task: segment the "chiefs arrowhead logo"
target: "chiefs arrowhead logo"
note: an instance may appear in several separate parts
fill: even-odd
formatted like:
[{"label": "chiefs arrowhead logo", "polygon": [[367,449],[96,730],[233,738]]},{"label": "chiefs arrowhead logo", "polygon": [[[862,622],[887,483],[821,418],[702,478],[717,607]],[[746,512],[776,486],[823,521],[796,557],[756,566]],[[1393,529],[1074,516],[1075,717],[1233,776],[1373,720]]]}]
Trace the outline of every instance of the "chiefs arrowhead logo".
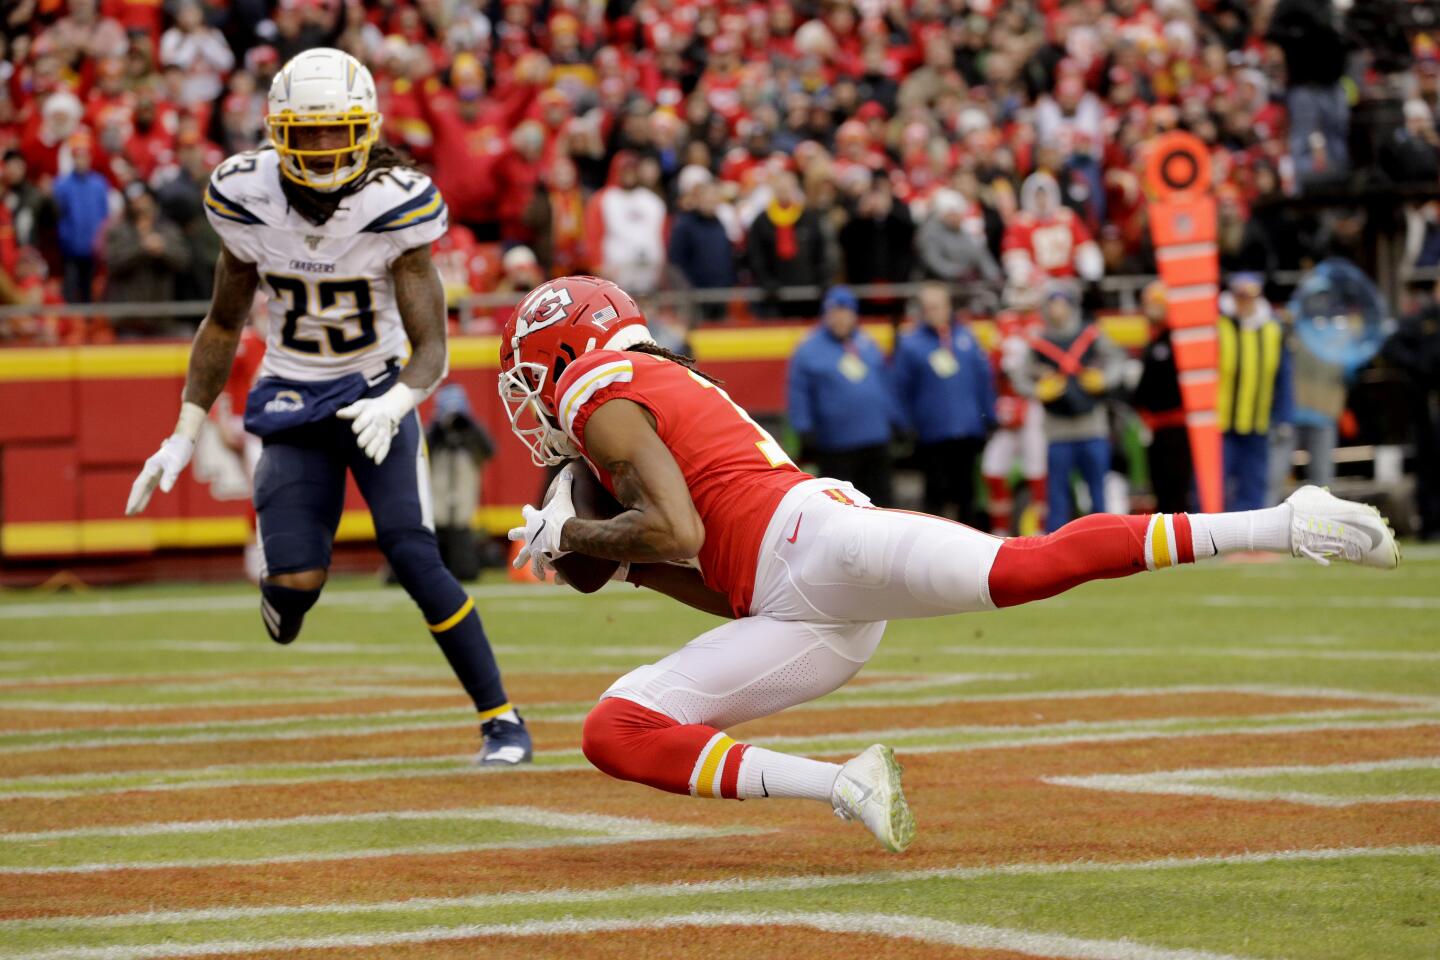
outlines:
[{"label": "chiefs arrowhead logo", "polygon": [[558,322],[567,316],[567,308],[573,303],[571,295],[567,289],[546,284],[531,292],[517,307],[515,336],[517,339]]}]

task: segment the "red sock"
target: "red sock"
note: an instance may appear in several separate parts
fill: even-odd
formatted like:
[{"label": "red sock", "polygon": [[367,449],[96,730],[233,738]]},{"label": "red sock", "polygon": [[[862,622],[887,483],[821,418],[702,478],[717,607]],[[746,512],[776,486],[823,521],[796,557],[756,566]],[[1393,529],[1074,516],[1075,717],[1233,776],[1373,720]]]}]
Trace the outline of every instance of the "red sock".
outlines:
[{"label": "red sock", "polygon": [[983,477],[987,488],[991,532],[998,536],[1009,536],[1013,513],[1013,501],[1008,479],[1001,477],[987,477]]},{"label": "red sock", "polygon": [[1189,519],[1185,514],[1136,516],[1093,514],[1068,523],[1046,536],[1009,539],[1000,547],[989,575],[990,594],[997,607],[1007,607],[1051,597],[1091,580],[1121,577],[1170,565],[1195,562]]},{"label": "red sock", "polygon": [[1047,503],[1048,491],[1047,480],[1045,476],[1026,480],[1029,491],[1031,503],[1043,512]]},{"label": "red sock", "polygon": [[747,745],[738,743],[717,729],[701,724],[681,724],[670,717],[620,697],[607,697],[588,714],[582,732],[582,752],[601,771],[618,779],[637,782],[673,793],[718,798],[737,798],[736,788],[741,761]]}]

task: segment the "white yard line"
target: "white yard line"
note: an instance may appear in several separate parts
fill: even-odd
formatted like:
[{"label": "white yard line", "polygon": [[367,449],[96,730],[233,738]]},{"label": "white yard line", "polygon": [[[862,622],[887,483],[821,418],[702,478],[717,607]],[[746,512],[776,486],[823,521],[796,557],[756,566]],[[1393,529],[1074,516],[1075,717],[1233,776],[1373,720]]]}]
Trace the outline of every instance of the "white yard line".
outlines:
[{"label": "white yard line", "polygon": [[558,936],[699,928],[739,928],[743,930],[766,926],[802,927],[830,933],[879,936],[973,949],[1000,950],[1059,960],[1241,960],[1235,956],[1203,951],[1152,946],[1128,940],[1089,939],[972,924],[963,924],[912,915],[822,912],[746,911],[742,912],[708,912],[629,919],[571,919],[483,925],[441,926],[401,932],[282,938],[259,941],[214,941],[206,943],[100,947],[52,950],[13,955],[13,960],[160,960],[166,958],[312,949],[356,949],[500,937]]},{"label": "white yard line", "polygon": [[[313,677],[324,681],[335,677],[334,668],[321,666],[285,667],[232,667],[177,671],[80,674],[6,678],[0,681],[0,689],[32,687],[121,686],[129,687],[163,684],[173,689],[196,690],[254,685],[258,678],[277,683],[302,678]],[[427,667],[370,664],[348,671],[347,680],[359,676],[378,676],[377,683],[388,677],[441,681],[446,678],[453,680],[453,674]]]},{"label": "white yard line", "polygon": [[204,743],[288,741],[365,736],[387,733],[410,733],[437,730],[457,730],[477,727],[472,719],[395,724],[367,724],[321,731],[297,730],[267,732],[242,730],[226,732],[183,734],[153,737],[123,737],[82,739],[52,742],[0,745],[0,755],[33,753],[46,751],[153,745],[161,746]]},{"label": "white yard line", "polygon": [[[298,714],[228,720],[181,721],[130,726],[80,727],[0,731],[0,738],[62,737],[67,739],[35,743],[0,744],[0,754],[152,744],[300,739],[471,726],[473,722],[465,707],[456,707],[453,721],[440,718],[450,710],[439,708],[337,713]],[[1250,694],[1280,698],[1295,697],[1350,699],[1417,709],[1440,707],[1440,698],[1344,691],[1331,688],[1269,687],[1253,685],[1105,689],[1057,692],[1030,692],[909,699],[848,697],[833,702],[824,699],[801,706],[805,710],[850,709],[857,707],[895,708],[970,703],[1091,699],[1123,696],[1136,697],[1193,694]],[[1050,729],[1045,725],[980,725],[960,727],[920,728],[872,731],[878,737],[1034,729]],[[576,712],[534,716],[538,722],[580,722],[590,708],[589,702],[543,704],[557,708],[574,707]],[[1315,718],[1374,712],[1368,708],[1251,716],[1256,720],[1272,717]],[[851,738],[851,733],[771,737],[772,742],[810,742]],[[338,726],[333,729],[263,732],[266,728],[290,725],[344,723],[357,720],[357,726]],[[1180,723],[1219,718],[1159,717],[1147,720],[1095,721],[1091,724]],[[433,717],[434,721],[420,724],[378,724],[370,721],[412,718]]]},{"label": "white yard line", "polygon": [[1333,807],[1391,803],[1440,802],[1440,793],[1339,795],[1293,790],[1266,790],[1229,786],[1213,782],[1236,778],[1278,776],[1297,776],[1338,773],[1363,773],[1401,770],[1440,769],[1440,756],[1351,763],[1254,767],[1204,768],[1150,772],[1144,774],[1064,776],[1046,777],[1044,781],[1054,785],[1113,792],[1210,797],[1245,802],[1286,802],[1310,806]]},{"label": "white yard line", "polygon": [[634,884],[610,888],[566,889],[523,892],[495,892],[451,898],[421,898],[363,903],[348,901],[294,905],[201,908],[178,910],[30,918],[0,921],[0,929],[78,929],[203,923],[321,915],[344,917],[391,913],[410,914],[446,909],[478,909],[624,902],[655,898],[711,897],[724,895],[799,892],[848,887],[868,887],[942,880],[977,880],[995,877],[1138,872],[1229,865],[1327,861],[1371,857],[1440,855],[1440,845],[1401,846],[1265,851],[1239,854],[1117,862],[1078,861],[879,871],[844,875],[811,875],[673,883]]},{"label": "white yard line", "polygon": [[693,829],[637,818],[567,812],[517,805],[444,809],[399,810],[239,820],[183,820],[119,826],[104,826],[20,833],[0,833],[0,843],[39,842],[82,837],[133,837],[223,832],[286,827],[395,821],[423,822],[434,821],[493,821],[558,829],[573,829],[619,836],[653,838],[693,836]]},{"label": "white yard line", "polygon": [[[268,727],[354,720],[376,720],[430,717],[440,720],[444,714],[455,714],[452,724],[474,723],[474,711],[458,705],[453,708],[440,707],[335,713],[291,714],[271,717],[181,721],[98,727],[59,727],[0,731],[0,737],[57,736],[78,735],[75,742],[86,743],[82,735],[112,731],[129,733],[133,739],[150,732],[162,733],[168,730],[190,730],[200,734],[209,731],[262,729]],[[108,742],[106,737],[97,737],[93,743]],[[315,731],[311,735],[323,735],[325,731]],[[0,753],[7,748],[0,746]]]},{"label": "white yard line", "polygon": [[[577,836],[549,839],[467,844],[427,844],[370,849],[241,858],[202,858],[169,861],[95,862],[63,866],[37,867],[0,867],[0,876],[69,875],[118,872],[137,870],[145,871],[179,869],[225,868],[317,862],[330,862],[410,856],[445,856],[489,850],[510,849],[542,849],[560,847],[607,845],[643,841],[644,837]],[[678,838],[669,835],[655,839],[673,840]],[[711,836],[707,832],[696,836]]]},{"label": "white yard line", "polygon": [[[464,695],[457,682],[447,689],[435,688],[368,686],[337,686],[314,689],[313,695],[303,695],[303,691],[292,692],[285,696],[259,697],[251,699],[190,701],[184,702],[168,701],[149,703],[117,703],[93,700],[0,699],[0,711],[115,714],[124,713],[164,713],[168,711],[221,710],[241,710],[250,708],[293,707],[372,698],[395,699],[438,699],[448,697],[455,701],[455,707],[464,707]],[[576,706],[575,701],[562,704],[525,704],[531,711],[537,706]],[[292,719],[303,719],[307,714],[292,714]],[[187,721],[194,726],[206,721]],[[432,708],[439,711],[443,706]]]},{"label": "white yard line", "polygon": [[[960,753],[978,750],[1040,748],[1083,743],[1126,742],[1240,735],[1261,736],[1349,731],[1406,729],[1440,725],[1440,718],[1384,719],[1348,722],[1330,717],[1344,716],[1346,712],[1336,711],[1314,715],[1288,714],[1279,716],[1306,721],[1250,727],[1242,717],[1224,725],[1195,730],[1155,729],[1155,724],[1171,721],[1138,721],[1150,724],[1147,729],[1115,730],[1113,724],[1098,730],[1083,724],[1025,727],[968,727],[915,730],[857,731],[847,734],[754,738],[756,744],[780,746],[791,743],[868,742],[891,736],[943,732],[1040,732],[1048,735],[1015,737],[956,744],[951,743],[903,745],[897,749],[902,754]],[[299,783],[347,782],[458,775],[481,771],[458,770],[412,771],[402,770],[345,774],[253,779],[237,777],[146,785],[125,784],[108,787],[26,791],[3,789],[6,784],[55,781],[64,776],[82,779],[104,774],[34,775],[0,781],[0,799],[45,799],[133,792],[170,792],[183,790],[261,787]],[[585,762],[529,766],[498,772],[504,775],[569,772],[591,769]],[[225,765],[233,771],[264,770],[294,766],[305,770],[323,764],[274,762],[268,763]],[[176,774],[176,769],[141,771],[110,771],[117,779],[151,774],[158,777]],[[415,762],[416,757],[342,761],[359,766]],[[537,751],[537,757],[579,757],[579,750]],[[1201,722],[1226,718],[1189,717],[1173,722]],[[810,751],[824,756],[844,751],[846,747]],[[1058,730],[1076,730],[1072,733],[1053,733]]]},{"label": "white yard line", "polygon": [[[1157,736],[1167,735],[1171,728],[1215,724],[1215,727],[1194,731],[1202,735],[1234,725],[1263,724],[1246,728],[1258,733],[1294,725],[1344,720],[1351,717],[1387,714],[1397,720],[1408,719],[1407,714],[1417,712],[1431,713],[1435,708],[1427,706],[1386,710],[1364,707],[1345,709],[1280,713],[1166,717],[1095,721],[1066,721],[1044,724],[966,724],[932,727],[898,727],[833,733],[762,736],[754,739],[759,745],[820,744],[836,742],[905,740],[915,738],[999,734],[1057,734],[1061,736],[1094,734],[1101,737],[1116,731],[1145,735],[1148,731]],[[1424,722],[1440,724],[1440,717],[1425,717]],[[913,748],[903,746],[896,749],[908,750]]]},{"label": "white yard line", "polygon": [[1068,656],[1085,657],[1126,657],[1143,656],[1166,657],[1202,657],[1250,659],[1427,662],[1440,662],[1440,651],[1326,650],[1308,648],[1288,649],[1216,646],[1206,647],[1200,646],[1180,647],[1160,645],[1150,646],[1033,646],[1011,645],[959,645],[945,647],[943,652],[958,655],[1036,657]]},{"label": "white yard line", "polygon": [[500,806],[474,809],[415,810],[307,816],[253,820],[178,821],[117,827],[98,827],[0,835],[0,844],[43,842],[80,838],[171,836],[358,823],[417,822],[497,822],[580,832],[593,835],[483,843],[410,845],[252,857],[215,857],[168,861],[137,861],[115,860],[51,866],[0,866],[0,876],[73,874],[136,870],[182,869],[333,861],[419,855],[444,855],[491,849],[528,849],[727,836],[751,831],[745,829],[699,827],[586,813],[571,813],[519,806]]},{"label": "white yard line", "polygon": [[[115,616],[195,613],[208,615],[241,611],[259,616],[259,591],[252,593],[194,597],[150,598],[45,603],[27,602],[0,605],[0,620],[17,619],[51,619],[61,617],[111,617]],[[401,607],[413,605],[413,601],[399,588],[390,589],[340,590],[327,592],[322,601],[326,608],[367,607]],[[468,587],[467,592],[478,600],[513,598],[575,602],[581,599],[565,593],[547,592],[542,586],[495,584]]]},{"label": "white yard line", "polygon": [[1384,720],[1345,722],[1338,721],[1298,724],[1280,724],[1262,727],[1246,727],[1238,724],[1199,730],[1118,732],[1114,733],[1082,733],[1044,738],[1021,738],[960,744],[932,744],[897,747],[898,754],[920,754],[953,753],[995,749],[1021,749],[1031,747],[1049,747],[1088,743],[1113,743],[1151,740],[1191,739],[1218,736],[1264,736],[1292,734],[1411,729],[1421,727],[1440,726],[1440,718],[1411,720]]},{"label": "white yard line", "polygon": [[[1430,596],[1401,596],[1321,595],[1311,594],[1302,602],[1308,606],[1320,606],[1343,609],[1440,609],[1440,597]],[[1205,606],[1232,607],[1293,608],[1297,602],[1293,599],[1276,596],[1263,596],[1208,594],[1195,597],[1191,600]]]},{"label": "white yard line", "polygon": [[[165,783],[31,791],[0,791],[0,800],[33,799],[61,799],[80,796],[99,796],[122,793],[162,793],[208,789],[252,788],[323,783],[346,783],[461,776],[524,776],[594,770],[583,758],[569,763],[528,764],[517,767],[480,767],[470,763],[470,757],[466,757],[452,769],[409,770],[403,769],[354,773],[339,773],[303,776],[299,775],[260,779],[235,777]],[[537,757],[582,756],[578,749],[537,752]],[[381,764],[392,758],[382,758],[369,761],[356,761],[356,765],[363,766]],[[253,768],[266,769],[284,764],[238,765],[243,769]],[[394,758],[406,762],[414,762],[413,758]],[[0,786],[14,781],[0,780]]]}]

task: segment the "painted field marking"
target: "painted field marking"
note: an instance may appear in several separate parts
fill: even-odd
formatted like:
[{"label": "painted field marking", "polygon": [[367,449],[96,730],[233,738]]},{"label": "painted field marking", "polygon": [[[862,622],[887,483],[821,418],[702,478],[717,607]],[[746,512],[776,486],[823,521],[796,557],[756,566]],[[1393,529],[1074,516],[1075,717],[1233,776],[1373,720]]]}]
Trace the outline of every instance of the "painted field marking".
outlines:
[{"label": "painted field marking", "polygon": [[[225,594],[203,597],[145,598],[75,602],[42,603],[38,602],[0,603],[0,620],[44,619],[86,617],[98,618],[119,616],[194,613],[211,614],[241,612],[258,616],[259,596],[258,592],[241,594]],[[390,589],[335,590],[326,593],[323,602],[325,607],[333,609],[413,606],[413,601],[399,587]],[[468,587],[466,591],[478,601],[510,598],[552,600],[557,605],[580,602],[582,598],[559,593],[547,593],[543,586],[492,584]]]},{"label": "painted field marking", "polygon": [[[9,737],[47,737],[100,734],[88,740],[76,740],[84,745],[98,745],[113,741],[103,734],[110,732],[124,735],[127,741],[144,740],[144,735],[153,732],[164,737],[167,731],[189,731],[197,733],[256,730],[272,727],[337,724],[355,720],[376,721],[427,718],[446,721],[451,725],[473,725],[474,710],[458,705],[450,708],[398,709],[348,713],[293,714],[270,717],[148,723],[129,726],[85,727],[62,727],[9,731],[0,730],[0,740]],[[324,731],[311,731],[312,736],[323,736]],[[10,745],[0,744],[0,752]]]},{"label": "painted field marking", "polygon": [[533,907],[572,904],[598,904],[654,898],[712,897],[721,895],[799,892],[848,887],[865,887],[942,880],[976,880],[996,877],[1139,872],[1230,865],[1328,861],[1375,857],[1440,855],[1440,845],[1406,845],[1402,846],[1265,851],[1236,854],[1114,862],[1077,861],[878,871],[839,875],[794,875],[777,877],[654,884],[633,884],[609,888],[571,888],[523,892],[494,892],[461,897],[423,898],[360,903],[349,901],[295,905],[196,908],[181,910],[26,918],[0,921],[0,929],[81,929],[157,925],[175,925],[315,915],[346,917],[389,913],[420,913],[450,908]]},{"label": "painted field marking", "polygon": [[[260,679],[271,682],[311,677],[321,679],[334,677],[334,667],[307,666],[242,669],[221,667],[176,673],[172,671],[51,675],[0,679],[0,689],[96,686],[141,686],[159,684],[174,684],[186,689],[200,689],[206,687],[234,687],[254,683]],[[370,664],[350,672],[352,676],[380,675],[382,679],[388,677],[403,677],[409,679],[453,679],[453,674],[431,668],[402,665],[384,665]]]},{"label": "painted field marking", "polygon": [[1440,802],[1440,793],[1406,794],[1340,795],[1313,792],[1248,789],[1210,782],[1244,777],[1297,776],[1342,773],[1362,773],[1402,770],[1440,770],[1440,757],[1419,757],[1367,762],[1259,767],[1203,768],[1152,772],[1143,774],[1066,776],[1044,777],[1042,781],[1055,785],[1113,792],[1199,796],[1247,802],[1267,802],[1280,801],[1311,806],[1330,807],[1409,802]]},{"label": "painted field marking", "polygon": [[[1373,609],[1440,609],[1440,597],[1430,596],[1359,596],[1311,595],[1305,599],[1305,604],[1344,609],[1360,608]],[[1295,604],[1292,599],[1273,596],[1256,596],[1212,594],[1190,598],[1203,606],[1234,607],[1292,608]]]},{"label": "painted field marking", "polygon": [[[298,690],[281,696],[264,696],[251,699],[216,700],[162,701],[150,703],[120,703],[98,700],[0,699],[0,711],[115,714],[126,713],[157,713],[203,709],[215,710],[272,707],[302,706],[371,698],[400,699],[434,699],[449,696],[456,700],[458,706],[463,706],[464,695],[457,683],[452,689],[372,686],[337,686],[314,690],[312,696]],[[528,714],[538,706],[575,706],[574,702],[538,704],[532,702],[525,704]],[[303,718],[307,714],[293,714],[294,719]]]},{"label": "painted field marking", "polygon": [[1017,738],[961,744],[926,744],[896,747],[898,754],[916,754],[956,753],[992,749],[1021,749],[1029,747],[1048,747],[1087,743],[1113,743],[1154,740],[1190,739],[1217,736],[1266,736],[1296,733],[1320,733],[1412,729],[1420,727],[1440,726],[1440,717],[1415,720],[1386,720],[1343,722],[1324,722],[1312,724],[1279,724],[1261,727],[1247,727],[1239,724],[1213,727],[1197,730],[1165,731],[1144,731],[1063,735],[1040,739]]},{"label": "painted field marking", "polygon": [[750,828],[685,826],[633,818],[584,813],[568,813],[531,807],[503,806],[433,810],[407,810],[240,820],[176,821],[113,827],[91,827],[22,833],[0,834],[0,845],[50,843],[67,839],[172,836],[367,823],[422,822],[491,822],[573,831],[586,836],[480,843],[385,846],[251,857],[206,857],[183,860],[144,861],[114,860],[51,866],[0,866],[0,875],[78,874],[127,870],[178,869],[379,858],[412,855],[450,854],[489,849],[524,849],[700,838],[762,832]]},{"label": "painted field marking", "polygon": [[[844,734],[756,738],[753,742],[763,746],[815,744],[814,754],[827,756],[841,754],[887,736],[914,735],[1025,733],[1029,735],[956,743],[899,743],[898,751],[910,754],[958,753],[979,750],[1018,749],[1086,743],[1128,742],[1240,735],[1266,736],[1302,733],[1408,729],[1440,725],[1440,718],[1340,720],[1351,712],[1333,711],[1314,715],[1288,714],[1276,715],[1286,721],[1256,726],[1254,720],[1274,717],[1228,718],[1190,717],[1164,721],[1141,721],[1124,730],[1111,721],[1100,724],[1071,723],[1043,726],[980,726],[856,732]],[[113,771],[94,773],[52,775],[40,774],[0,780],[0,799],[45,799],[133,792],[169,792],[183,790],[258,787],[299,783],[376,781],[424,776],[470,775],[479,771],[458,766],[454,769],[422,770],[404,769],[288,777],[230,777],[134,784],[133,779],[142,776],[165,778],[190,775],[187,770]],[[578,749],[536,751],[537,765],[504,772],[508,774],[566,772],[591,769],[587,762],[564,762],[581,756]],[[319,764],[280,761],[229,765],[225,768],[240,773],[293,768],[306,771]],[[121,781],[113,785],[101,784],[92,787],[49,789],[42,786],[63,777],[103,779],[107,774]],[[360,767],[391,763],[426,763],[429,758],[381,758],[341,761]],[[1158,724],[1203,723],[1217,720],[1225,722],[1190,730],[1156,728]],[[27,783],[37,784],[38,790],[13,789]],[[196,768],[199,773],[216,768]]]},{"label": "painted field marking", "polygon": [[1147,945],[1128,940],[1087,939],[899,914],[746,911],[693,913],[630,919],[571,919],[483,925],[442,926],[402,932],[206,942],[188,945],[168,944],[82,948],[57,951],[50,950],[14,955],[13,960],[159,960],[165,958],[315,949],[356,949],[500,937],[558,936],[694,928],[789,926],[842,934],[881,936],[964,948],[1001,950],[1057,960],[1243,960],[1232,955]]},{"label": "painted field marking", "polygon": [[853,741],[892,741],[903,744],[907,740],[938,737],[997,734],[1057,734],[1056,743],[1073,735],[1093,735],[1100,737],[1116,731],[1142,736],[1164,734],[1175,728],[1215,723],[1196,732],[1200,734],[1227,732],[1237,724],[1246,732],[1260,733],[1318,722],[1343,721],[1347,718],[1383,714],[1382,722],[1415,722],[1440,725],[1440,715],[1432,716],[1436,708],[1425,706],[1411,709],[1399,708],[1385,711],[1363,708],[1242,715],[1162,717],[1136,720],[1069,721],[1047,724],[966,724],[932,727],[899,727],[848,732],[780,735],[756,738],[756,743],[762,745],[845,743]]},{"label": "painted field marking", "polygon": [[[149,703],[117,703],[101,700],[7,699],[0,694],[0,711],[100,713],[158,712],[169,710],[244,708],[254,706],[296,706],[369,697],[425,699],[446,695],[464,698],[452,675],[436,676],[433,687],[340,684],[311,687],[290,687],[285,695],[238,700],[168,701]],[[843,687],[823,699],[789,709],[834,708],[836,699],[862,700],[877,693],[899,693],[987,682],[1008,682],[1029,679],[1032,674],[1007,672],[943,673]],[[204,694],[226,689],[253,689],[255,680],[241,682],[183,685],[177,684],[151,685],[168,693],[182,691]],[[527,715],[541,708],[587,710],[594,704],[593,700],[525,702]],[[1086,690],[1013,695],[1019,697],[1042,696],[1052,698],[1088,695]],[[926,700],[874,697],[876,705],[887,706],[898,702],[925,706]],[[1162,687],[1151,689],[1161,692],[1192,692],[1192,688]],[[1355,699],[1380,698],[1386,694],[1354,693]],[[1208,687],[1205,691],[1226,692],[1227,687]],[[886,676],[876,670],[866,676]],[[1095,695],[1110,695],[1110,691],[1099,691]],[[295,714],[298,720],[308,715]]]},{"label": "painted field marking", "polygon": [[[70,797],[136,793],[161,793],[208,789],[253,788],[322,783],[347,783],[454,776],[524,776],[594,770],[577,749],[535,751],[535,763],[513,767],[482,767],[475,764],[473,754],[439,756],[434,758],[402,757],[290,763],[264,763],[220,765],[189,770],[164,769],[141,771],[123,771],[112,774],[120,782],[93,786],[33,790],[13,789],[27,783],[43,784],[52,781],[80,782],[105,776],[89,773],[0,779],[0,787],[10,786],[12,790],[0,790],[0,800],[33,799],[62,799]],[[168,780],[163,778],[195,773],[208,774],[194,779]],[[379,767],[383,769],[346,773],[344,768]],[[137,779],[154,777],[158,783],[131,782],[132,777]],[[277,776],[253,776],[271,770],[280,772]],[[221,770],[232,775],[214,775]],[[249,777],[234,774],[252,773]]]},{"label": "painted field marking", "polygon": [[961,645],[944,647],[943,652],[963,655],[1031,657],[1072,656],[1125,657],[1141,656],[1166,657],[1174,656],[1255,659],[1362,661],[1440,662],[1440,651],[1324,650],[1302,648],[1298,649],[1254,648],[1215,646],[1166,647],[1144,646],[1033,646]]},{"label": "painted field marking", "polygon": [[[282,715],[271,717],[149,723],[135,726],[61,727],[0,732],[0,754],[100,747],[261,740],[285,740],[466,727],[474,723],[466,707]],[[1077,700],[1124,696],[1131,697],[1243,693],[1282,699],[1295,697],[1349,699],[1393,705],[1396,713],[1440,707],[1440,698],[1342,691],[1333,688],[1267,687],[1260,685],[1154,687],[1054,692],[1019,692],[926,698],[865,698],[862,692],[881,685],[855,688],[855,695],[833,703],[827,698],[799,706],[808,711],[864,706],[895,707],[1035,700]],[[867,732],[877,737],[933,735],[1013,730],[1046,730],[1057,725],[976,725],[960,727],[904,728]],[[554,708],[551,713],[536,712],[535,719],[550,722],[581,722],[591,706],[590,702],[539,704],[540,709]],[[1375,712],[1367,707],[1334,710],[1248,715],[1255,719],[1333,717]],[[1089,721],[1090,725],[1148,723],[1183,723],[1222,718],[1182,717],[1143,720]],[[795,742],[818,742],[828,739],[850,739],[853,734],[821,734],[789,736]],[[295,730],[266,730],[286,726],[303,727]]]}]

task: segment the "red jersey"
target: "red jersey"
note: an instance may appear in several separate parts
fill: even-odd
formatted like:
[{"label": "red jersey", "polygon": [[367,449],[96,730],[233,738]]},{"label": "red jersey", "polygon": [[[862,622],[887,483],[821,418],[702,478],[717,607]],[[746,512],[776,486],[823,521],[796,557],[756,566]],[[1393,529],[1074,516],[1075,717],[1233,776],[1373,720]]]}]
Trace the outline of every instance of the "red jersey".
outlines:
[{"label": "red jersey", "polygon": [[1076,254],[1083,245],[1092,242],[1092,238],[1084,223],[1067,208],[1061,208],[1051,215],[1042,219],[1024,211],[1018,214],[1006,229],[1002,241],[1002,257],[1008,263],[1018,259],[1034,266],[1040,277],[1069,278],[1077,275],[1075,262]]},{"label": "red jersey", "polygon": [[[705,585],[728,596],[735,616],[749,616],[759,552],[770,518],[789,489],[811,478],[792,463],[775,440],[720,388],[673,361],[631,352],[595,350],[566,367],[556,386],[557,414],[564,429],[584,453],[584,428],[591,414],[610,399],[624,398],[643,406],[656,420],[656,431],[678,464],[707,533],[698,559]],[[612,477],[591,462],[602,484],[614,493]]]}]

